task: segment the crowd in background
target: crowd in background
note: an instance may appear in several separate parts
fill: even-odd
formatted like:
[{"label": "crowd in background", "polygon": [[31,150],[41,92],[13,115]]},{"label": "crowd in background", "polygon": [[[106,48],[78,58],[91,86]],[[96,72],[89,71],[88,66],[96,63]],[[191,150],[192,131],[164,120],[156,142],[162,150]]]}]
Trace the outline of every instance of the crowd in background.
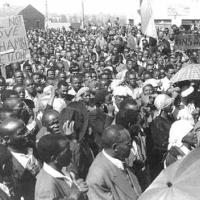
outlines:
[{"label": "crowd in background", "polygon": [[[200,34],[195,26],[189,30],[173,25],[169,28],[159,29],[157,39],[142,35],[141,25],[121,26],[117,23],[107,23],[104,27],[88,26],[84,29],[68,31],[61,29],[31,30],[27,32],[31,56],[31,60],[11,64],[6,67],[6,77],[0,77],[0,135],[1,139],[0,162],[0,195],[6,199],[42,200],[65,199],[87,199],[91,200],[106,199],[137,199],[140,195],[158,175],[163,168],[183,157],[199,145],[199,81],[186,81],[173,84],[170,79],[185,65],[198,62],[198,51],[180,51],[174,47],[174,37],[179,34]],[[116,170],[114,166],[120,169],[129,168],[128,175],[132,175],[134,181],[124,181],[125,188],[120,189],[120,181],[113,178],[112,173]],[[104,164],[109,160],[115,166]]]}]

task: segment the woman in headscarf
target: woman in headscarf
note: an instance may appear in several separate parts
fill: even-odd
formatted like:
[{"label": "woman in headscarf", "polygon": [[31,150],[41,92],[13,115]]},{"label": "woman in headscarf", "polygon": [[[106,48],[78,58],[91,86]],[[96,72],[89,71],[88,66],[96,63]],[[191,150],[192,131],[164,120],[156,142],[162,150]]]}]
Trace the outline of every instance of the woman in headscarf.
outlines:
[{"label": "woman in headscarf", "polygon": [[187,135],[190,134],[192,137],[192,131],[194,128],[194,120],[191,114],[189,113],[184,109],[183,109],[179,111],[177,118],[178,120],[173,123],[170,129],[169,136],[169,140],[168,149],[169,151],[166,158],[165,162],[166,166],[167,166],[186,155],[190,152],[191,146],[190,144],[183,142],[183,138]]},{"label": "woman in headscarf", "polygon": [[149,163],[151,172],[152,179],[153,179],[160,173],[164,166],[163,165],[163,161],[164,157],[167,152],[168,144],[169,133],[171,126],[173,122],[172,113],[173,109],[172,104],[173,106],[174,99],[165,94],[159,94],[155,99],[154,104],[157,110],[157,117],[152,121],[151,130],[153,143],[153,147],[151,152],[150,155]]}]

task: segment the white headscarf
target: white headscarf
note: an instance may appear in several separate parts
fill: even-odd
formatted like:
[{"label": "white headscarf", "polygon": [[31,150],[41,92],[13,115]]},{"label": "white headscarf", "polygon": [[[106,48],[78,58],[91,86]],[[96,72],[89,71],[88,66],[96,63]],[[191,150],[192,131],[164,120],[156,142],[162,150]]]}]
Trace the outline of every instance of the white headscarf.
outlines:
[{"label": "white headscarf", "polygon": [[155,99],[154,104],[158,111],[158,115],[160,115],[161,111],[168,106],[172,104],[174,100],[169,96],[165,94],[159,94]]}]

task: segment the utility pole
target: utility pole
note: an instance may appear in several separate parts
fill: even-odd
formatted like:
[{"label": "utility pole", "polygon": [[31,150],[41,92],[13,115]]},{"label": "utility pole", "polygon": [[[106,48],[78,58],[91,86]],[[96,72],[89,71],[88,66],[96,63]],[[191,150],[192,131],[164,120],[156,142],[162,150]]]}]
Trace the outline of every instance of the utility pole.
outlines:
[{"label": "utility pole", "polygon": [[82,0],[82,28],[84,28],[84,23],[85,25],[84,21],[85,21],[84,8],[84,0]]},{"label": "utility pole", "polygon": [[45,3],[45,8],[46,14],[45,12],[46,18],[46,22],[48,22],[48,0],[46,0]]}]

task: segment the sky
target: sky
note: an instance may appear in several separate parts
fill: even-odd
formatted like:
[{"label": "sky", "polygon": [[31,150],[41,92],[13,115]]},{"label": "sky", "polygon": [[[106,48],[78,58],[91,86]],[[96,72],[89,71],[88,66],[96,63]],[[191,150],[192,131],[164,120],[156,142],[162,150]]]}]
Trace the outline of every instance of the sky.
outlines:
[{"label": "sky", "polygon": [[[45,14],[45,5],[46,1],[48,2],[48,13],[65,14],[81,14],[81,2],[84,1],[84,8],[85,14],[97,14],[101,13],[106,14],[110,14],[125,15],[129,18],[135,18],[139,17],[137,12],[139,8],[139,4],[140,0],[5,0],[0,0],[0,8],[3,4],[7,3],[11,6],[17,6],[24,7],[28,5],[28,4],[32,4],[33,6],[44,14]],[[168,13],[168,8],[171,7],[173,12],[173,7],[176,7],[175,12],[181,13],[185,7],[189,7],[192,15],[196,9],[197,16],[198,14],[200,19],[200,12],[199,14],[200,6],[200,0],[149,0],[152,2],[152,6],[154,11],[154,16],[161,15],[166,16]]]},{"label": "sky", "polygon": [[[84,6],[85,14],[96,14],[102,12],[100,13],[111,14],[122,14],[129,15],[133,13],[133,9],[135,13],[136,12],[139,5],[139,0],[83,0],[84,2]],[[49,13],[68,14],[81,13],[81,5],[82,0],[47,0],[48,2],[48,9]],[[25,6],[29,4],[31,4],[40,11],[45,14],[45,4],[46,0],[0,0],[0,6],[5,3],[9,3],[12,7],[12,5],[19,6]]]}]

